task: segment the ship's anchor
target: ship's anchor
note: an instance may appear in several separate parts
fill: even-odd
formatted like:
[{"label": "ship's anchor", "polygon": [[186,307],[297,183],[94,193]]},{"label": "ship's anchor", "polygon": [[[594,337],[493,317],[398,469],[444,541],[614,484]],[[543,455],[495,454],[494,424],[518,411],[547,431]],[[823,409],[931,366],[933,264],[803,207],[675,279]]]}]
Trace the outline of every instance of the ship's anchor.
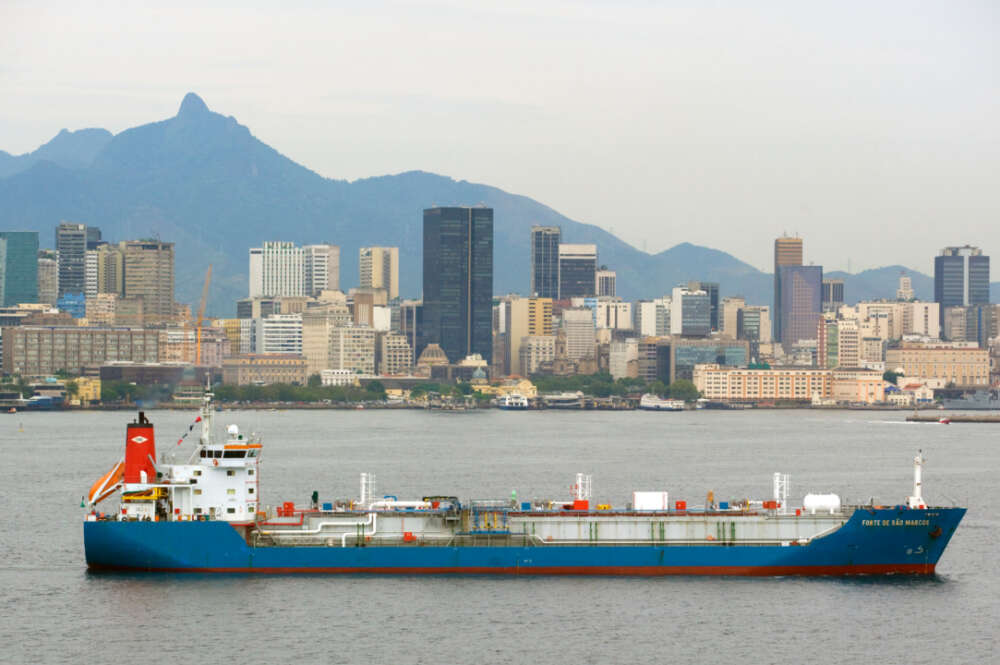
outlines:
[{"label": "ship's anchor", "polygon": [[942,534],[942,530],[939,524],[935,529],[929,532],[929,536],[936,539],[937,538]]}]

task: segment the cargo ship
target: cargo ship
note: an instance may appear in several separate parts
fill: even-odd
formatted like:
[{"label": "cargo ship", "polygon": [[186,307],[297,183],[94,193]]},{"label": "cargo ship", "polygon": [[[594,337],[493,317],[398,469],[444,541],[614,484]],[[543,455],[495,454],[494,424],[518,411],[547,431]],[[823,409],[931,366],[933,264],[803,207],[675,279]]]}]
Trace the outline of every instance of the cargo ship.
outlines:
[{"label": "cargo ship", "polygon": [[[571,575],[740,575],[779,576],[932,574],[965,512],[965,508],[927,506],[921,495],[922,454],[915,457],[913,494],[898,505],[847,505],[835,494],[807,494],[797,508],[788,505],[788,475],[773,474],[771,498],[718,503],[710,493],[704,506],[690,506],[661,490],[633,491],[629,504],[619,507],[593,500],[591,476],[578,473],[565,497],[519,501],[515,493],[508,499],[463,499],[441,492],[411,500],[376,495],[374,475],[362,473],[358,497],[321,502],[315,491],[309,506],[286,502],[272,508],[260,503],[260,466],[264,447],[259,437],[230,424],[218,442],[214,436],[212,398],[209,394],[189,432],[200,424],[200,436],[187,458],[179,461],[171,454],[157,456],[153,424],[141,413],[127,426],[124,455],[85,495],[84,542],[87,566],[93,570],[229,573],[329,573]],[[118,494],[118,506],[99,513],[100,502]]]}]

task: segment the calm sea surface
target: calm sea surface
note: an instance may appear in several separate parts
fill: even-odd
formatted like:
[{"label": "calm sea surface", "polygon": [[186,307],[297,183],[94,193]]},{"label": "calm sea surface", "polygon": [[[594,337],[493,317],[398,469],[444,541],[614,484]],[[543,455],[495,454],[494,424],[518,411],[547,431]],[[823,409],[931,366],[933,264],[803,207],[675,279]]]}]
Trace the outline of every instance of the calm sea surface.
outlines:
[{"label": "calm sea surface", "polygon": [[[217,427],[232,422],[263,433],[262,503],[307,502],[314,488],[324,500],[357,496],[359,471],[375,472],[378,494],[456,494],[462,498],[547,497],[565,497],[577,471],[593,473],[595,500],[624,505],[633,489],[666,489],[675,498],[701,505],[709,489],[720,499],[768,496],[773,471],[789,472],[796,504],[806,492],[836,492],[853,501],[900,502],[912,489],[912,458],[920,447],[927,458],[923,492],[931,503],[957,503],[970,509],[932,579],[558,578],[127,575],[88,574],[84,565],[80,497],[122,453],[127,413],[22,414],[0,418],[0,662],[154,663],[487,663],[999,663],[1000,597],[1000,426],[905,424],[901,413],[791,411],[658,413],[285,411],[219,413]],[[174,445],[195,417],[193,413],[152,411],[160,451]]]}]

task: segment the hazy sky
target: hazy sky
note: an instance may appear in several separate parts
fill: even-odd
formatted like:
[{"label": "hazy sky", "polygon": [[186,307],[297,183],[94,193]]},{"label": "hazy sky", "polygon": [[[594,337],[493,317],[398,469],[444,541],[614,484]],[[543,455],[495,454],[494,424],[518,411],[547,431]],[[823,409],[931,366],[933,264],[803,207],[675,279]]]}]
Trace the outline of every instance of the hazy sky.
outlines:
[{"label": "hazy sky", "polygon": [[104,127],[114,132],[174,115],[184,93],[195,90],[215,111],[234,116],[264,142],[327,177],[352,179],[419,168],[528,195],[579,221],[598,224],[651,253],[687,241],[723,249],[761,268],[770,269],[773,236],[787,230],[805,237],[806,259],[836,270],[900,263],[928,272],[941,245],[973,243],[1000,257],[1000,4],[993,0],[978,2],[751,2],[507,1],[501,2],[209,2],[95,3],[0,0],[0,148],[16,154],[32,150],[63,128]]}]

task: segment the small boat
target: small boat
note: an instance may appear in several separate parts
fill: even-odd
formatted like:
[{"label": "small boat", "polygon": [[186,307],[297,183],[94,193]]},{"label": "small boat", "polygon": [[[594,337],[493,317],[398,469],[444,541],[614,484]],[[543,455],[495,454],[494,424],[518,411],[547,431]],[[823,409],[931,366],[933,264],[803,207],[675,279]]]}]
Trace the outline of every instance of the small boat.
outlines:
[{"label": "small boat", "polygon": [[527,410],[529,407],[529,401],[525,396],[515,393],[511,393],[503,396],[497,403],[497,408],[504,410]]},{"label": "small boat", "polygon": [[940,424],[951,424],[951,420],[948,416],[943,416],[939,418],[937,422]]},{"label": "small boat", "polygon": [[16,414],[17,412],[17,411],[16,407],[10,407],[8,410],[8,414]]},{"label": "small boat", "polygon": [[641,396],[638,408],[642,410],[659,411],[682,411],[686,408],[683,400],[663,398],[651,393],[648,393]]}]

